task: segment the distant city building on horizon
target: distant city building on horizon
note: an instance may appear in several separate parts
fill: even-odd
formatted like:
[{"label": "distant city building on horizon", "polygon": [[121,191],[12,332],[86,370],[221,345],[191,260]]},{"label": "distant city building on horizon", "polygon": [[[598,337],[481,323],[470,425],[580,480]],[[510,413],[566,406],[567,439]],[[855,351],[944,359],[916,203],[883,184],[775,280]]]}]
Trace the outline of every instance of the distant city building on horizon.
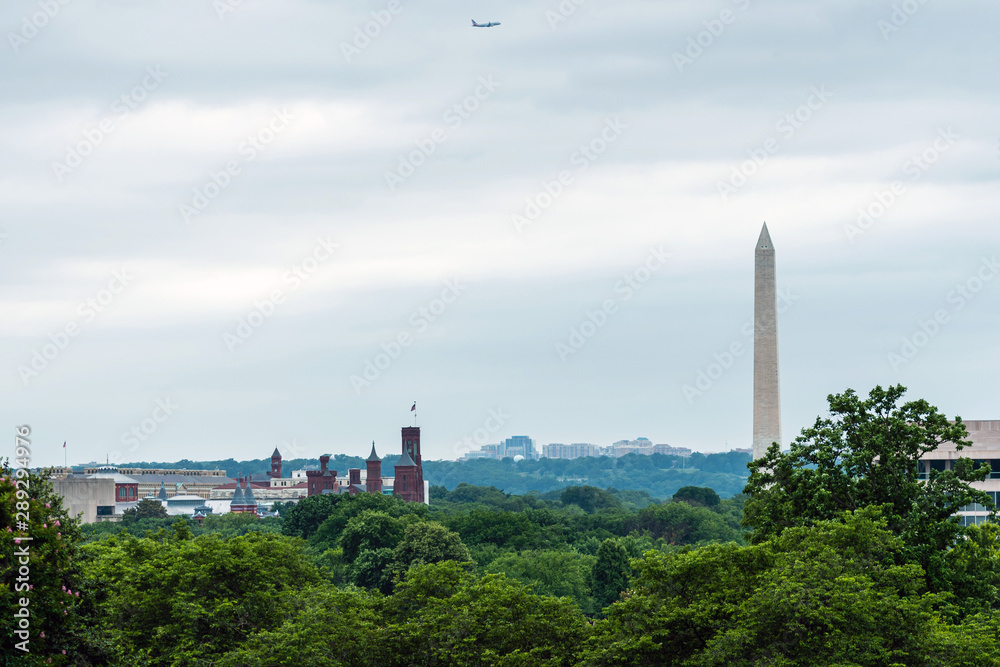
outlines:
[{"label": "distant city building on horizon", "polygon": [[520,436],[513,436],[509,438],[503,443],[504,451],[504,457],[514,457],[521,456],[526,459],[531,459],[536,460],[541,457],[536,449],[534,440],[525,435]]},{"label": "distant city building on horizon", "polygon": [[500,443],[482,445],[479,450],[470,451],[460,458],[460,460],[481,459],[496,459],[513,458],[519,456],[525,459],[538,460],[541,456],[535,445],[535,441],[526,435],[511,437]]},{"label": "distant city building on horizon", "polygon": [[553,443],[543,446],[543,450],[542,457],[552,459],[572,459],[584,457],[596,457],[601,455],[601,449],[599,446],[587,443],[573,443],[569,445],[558,443]]},{"label": "distant city building on horizon", "polygon": [[[503,443],[483,445],[479,450],[469,452],[459,460],[484,459],[501,459],[520,455],[526,458],[573,459],[578,458],[607,456],[616,458],[631,453],[644,455],[659,454],[687,457],[692,454],[692,449],[664,444],[654,444],[648,438],[640,437],[633,440],[620,440],[609,446],[601,446],[588,443],[574,443],[570,444],[552,443],[543,446],[540,457],[534,446],[534,441],[526,436],[516,436],[507,440]],[[524,454],[524,441],[530,443],[531,456]]]},{"label": "distant city building on horizon", "polygon": [[604,455],[616,457],[620,457],[630,453],[645,455],[658,454],[678,456],[686,457],[692,454],[691,448],[677,447],[665,444],[654,444],[648,439],[644,437],[640,437],[633,440],[623,440],[617,441],[609,447],[605,449]]}]

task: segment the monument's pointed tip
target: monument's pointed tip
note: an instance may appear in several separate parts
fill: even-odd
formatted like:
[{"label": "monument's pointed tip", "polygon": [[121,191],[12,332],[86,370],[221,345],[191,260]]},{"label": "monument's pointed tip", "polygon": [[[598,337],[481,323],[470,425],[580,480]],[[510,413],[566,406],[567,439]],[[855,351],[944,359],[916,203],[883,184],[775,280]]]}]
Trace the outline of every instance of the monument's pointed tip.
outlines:
[{"label": "monument's pointed tip", "polygon": [[773,245],[771,241],[767,227],[766,222],[764,222],[761,231],[758,241],[757,245],[757,249],[773,249]]}]

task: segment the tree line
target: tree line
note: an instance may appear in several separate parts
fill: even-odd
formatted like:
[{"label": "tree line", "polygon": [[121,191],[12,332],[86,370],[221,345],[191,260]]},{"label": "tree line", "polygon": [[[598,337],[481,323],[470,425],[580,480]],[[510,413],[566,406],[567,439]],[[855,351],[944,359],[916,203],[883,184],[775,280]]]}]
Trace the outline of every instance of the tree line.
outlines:
[{"label": "tree line", "polygon": [[[118,525],[79,528],[42,477],[32,481],[32,532],[39,561],[32,566],[33,654],[13,654],[10,635],[4,637],[5,664],[142,666],[499,665],[864,665],[1000,665],[1000,532],[994,523],[965,527],[954,518],[958,508],[973,502],[989,505],[989,497],[970,486],[990,473],[967,460],[919,480],[916,461],[943,442],[969,444],[962,420],[950,421],[924,400],[903,402],[903,387],[874,388],[865,399],[850,391],[828,397],[830,414],[804,430],[786,453],[775,445],[749,468],[746,494],[723,500],[713,489],[690,485],[661,503],[645,494],[581,486],[522,496],[486,486],[435,487],[431,507],[379,495],[316,496],[279,508],[282,518],[261,520],[238,515],[212,517],[201,526],[182,519],[134,514]],[[13,533],[4,533],[3,613],[13,610]],[[1,513],[11,509],[10,471],[5,466],[0,481]]]},{"label": "tree line", "polygon": [[[474,459],[466,461],[423,461],[425,479],[452,491],[462,482],[476,486],[495,486],[509,493],[524,495],[533,492],[543,493],[577,485],[587,485],[644,491],[654,498],[668,498],[685,485],[714,488],[723,498],[739,494],[746,482],[750,454],[732,451],[723,453],[695,453],[688,457],[659,454],[646,455],[630,454],[620,457],[583,457],[575,459],[547,459],[515,461],[511,459]],[[238,461],[231,459],[199,462],[187,460],[172,463],[142,462],[122,465],[141,468],[194,469],[222,469],[230,477],[251,475],[260,479],[265,478],[271,466],[269,458]],[[349,468],[365,469],[365,460],[361,457],[338,454],[331,458],[330,467],[344,475]],[[283,460],[283,469],[287,477],[288,471],[317,465],[318,459],[297,459]],[[390,476],[399,455],[389,454],[383,457],[382,470]]]}]

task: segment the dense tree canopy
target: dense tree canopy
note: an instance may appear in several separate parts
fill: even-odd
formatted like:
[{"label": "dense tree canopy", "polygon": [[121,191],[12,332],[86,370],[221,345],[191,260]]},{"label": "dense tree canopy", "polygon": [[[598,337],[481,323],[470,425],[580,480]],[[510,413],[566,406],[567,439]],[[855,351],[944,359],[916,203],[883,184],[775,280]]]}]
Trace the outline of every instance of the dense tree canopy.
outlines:
[{"label": "dense tree canopy", "polygon": [[591,486],[575,486],[566,488],[560,495],[560,501],[565,505],[575,504],[589,514],[604,509],[618,509],[622,508],[622,503],[610,493],[601,489]]},{"label": "dense tree canopy", "polygon": [[396,497],[379,494],[364,493],[356,495],[343,494],[337,495],[330,494],[313,496],[302,499],[294,506],[286,510],[283,518],[283,531],[285,535],[305,537],[316,547],[328,548],[337,545],[345,528],[351,519],[367,511],[379,511],[396,518],[412,515],[419,517],[427,516],[428,508],[420,503],[408,503]]},{"label": "dense tree canopy", "polygon": [[165,518],[168,516],[165,506],[158,500],[147,498],[143,498],[133,508],[127,509],[122,513],[122,523],[127,525],[143,519],[158,518]]},{"label": "dense tree canopy", "polygon": [[390,515],[386,511],[366,510],[349,519],[340,536],[341,547],[345,558],[352,561],[364,550],[393,549],[403,539],[405,528],[403,521]]},{"label": "dense tree canopy", "polygon": [[505,552],[485,566],[485,572],[503,574],[528,586],[537,594],[555,597],[567,597],[572,599],[580,610],[589,614],[595,611],[591,590],[591,576],[597,558],[572,550],[540,550],[520,552]]},{"label": "dense tree canopy", "polygon": [[404,571],[415,565],[423,565],[447,561],[470,562],[470,554],[459,535],[436,522],[427,521],[410,524],[405,529],[405,534],[394,549],[395,560],[400,569]]},{"label": "dense tree canopy", "polygon": [[285,609],[301,590],[320,582],[319,572],[307,559],[298,540],[277,535],[254,533],[225,540],[213,534],[193,538],[183,521],[171,531],[138,540],[127,534],[86,546],[95,595],[109,636],[126,653],[146,656],[151,667],[207,662],[237,647],[253,633],[276,628],[285,616]]},{"label": "dense tree canopy", "polygon": [[[986,499],[968,486],[986,472],[959,458],[953,469],[918,478],[916,460],[942,442],[965,443],[962,421],[950,422],[924,401],[903,402],[901,386],[859,398],[851,391],[830,398],[830,416],[805,429],[787,454],[775,447],[752,466],[746,493],[727,498],[658,455],[610,460],[481,463],[519,479],[585,478],[581,470],[604,470],[616,484],[635,479],[643,488],[599,488],[577,482],[518,496],[503,486],[464,484],[432,486],[430,507],[379,494],[313,496],[281,507],[281,518],[229,515],[206,518],[201,525],[184,518],[147,517],[77,529],[41,477],[17,490],[6,468],[0,476],[0,513],[26,503],[33,518],[32,608],[43,607],[33,640],[50,654],[12,657],[6,645],[5,664],[128,667],[452,666],[675,665],[1000,666],[1000,525],[962,527],[952,515],[959,506]],[[0,600],[9,619],[16,606],[12,565],[15,533],[8,531]],[[737,456],[691,457],[690,462],[728,474]],[[673,480],[670,500],[660,503],[648,490],[657,475]]]},{"label": "dense tree canopy", "polygon": [[685,502],[694,505],[713,507],[721,503],[721,498],[712,488],[688,486],[680,489],[673,495],[672,500],[679,502]]},{"label": "dense tree canopy", "polygon": [[615,540],[607,539],[600,546],[591,573],[591,586],[596,608],[601,610],[617,601],[627,588],[633,572],[626,549]]},{"label": "dense tree canopy", "polygon": [[960,508],[972,502],[993,505],[986,494],[971,487],[969,483],[983,480],[989,472],[988,466],[975,471],[971,460],[959,458],[951,471],[931,471],[928,480],[918,479],[918,458],[948,441],[960,448],[968,444],[967,430],[959,417],[951,422],[923,399],[901,403],[905,388],[896,385],[885,390],[876,386],[864,401],[852,390],[828,397],[831,416],[817,419],[813,427],[804,429],[786,454],[773,445],[764,457],[752,463],[752,473],[746,489],[749,498],[744,509],[744,522],[752,529],[751,540],[759,543],[790,527],[808,525],[840,516],[842,512],[873,506],[883,507],[888,529],[903,539],[908,558],[923,568],[934,590],[948,590],[945,555],[967,531],[954,516]]},{"label": "dense tree canopy", "polygon": [[887,529],[887,521],[876,508],[868,508],[808,527],[795,527],[752,546],[716,545],[670,554],[651,554],[636,563],[639,573],[626,599],[614,606],[589,642],[586,665],[668,666],[673,665],[855,665],[859,666],[1000,664],[1000,654],[993,634],[999,629],[995,615],[970,618],[968,625],[953,625],[941,610],[948,603],[948,595],[927,593],[919,565],[904,562],[905,544]]},{"label": "dense tree canopy", "polygon": [[573,665],[576,649],[586,636],[588,627],[582,614],[568,599],[535,595],[525,586],[501,575],[489,574],[479,578],[466,572],[457,563],[448,561],[413,569],[386,604],[386,620],[396,625],[397,649],[404,659],[386,662],[393,665],[487,666],[492,665],[527,667],[538,665],[553,667]]}]

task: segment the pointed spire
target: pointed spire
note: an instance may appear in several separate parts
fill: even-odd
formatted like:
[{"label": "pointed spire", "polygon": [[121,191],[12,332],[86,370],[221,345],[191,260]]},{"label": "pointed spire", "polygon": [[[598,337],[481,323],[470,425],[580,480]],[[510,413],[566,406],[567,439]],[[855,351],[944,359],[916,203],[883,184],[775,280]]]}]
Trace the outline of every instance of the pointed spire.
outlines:
[{"label": "pointed spire", "polygon": [[245,504],[243,492],[240,485],[240,480],[238,477],[236,481],[236,486],[233,497],[231,502],[231,506],[240,506]]},{"label": "pointed spire", "polygon": [[763,225],[757,244],[756,250],[773,250],[773,245],[765,222]]},{"label": "pointed spire", "polygon": [[163,500],[167,500],[168,498],[167,492],[165,488],[165,485],[163,481],[161,481],[161,486],[158,493],[158,499]]},{"label": "pointed spire", "polygon": [[381,461],[376,452],[375,446],[375,442],[373,440],[371,452],[369,456],[365,461]]},{"label": "pointed spire", "polygon": [[404,449],[402,455],[397,463],[396,463],[395,467],[414,467],[417,465],[413,460],[408,451]]},{"label": "pointed spire", "polygon": [[272,459],[276,458],[280,459],[281,457],[279,450],[276,447],[273,454],[272,455]]},{"label": "pointed spire", "polygon": [[247,480],[246,486],[244,494],[244,505],[256,505],[257,503],[252,490],[251,485],[249,480]]}]

